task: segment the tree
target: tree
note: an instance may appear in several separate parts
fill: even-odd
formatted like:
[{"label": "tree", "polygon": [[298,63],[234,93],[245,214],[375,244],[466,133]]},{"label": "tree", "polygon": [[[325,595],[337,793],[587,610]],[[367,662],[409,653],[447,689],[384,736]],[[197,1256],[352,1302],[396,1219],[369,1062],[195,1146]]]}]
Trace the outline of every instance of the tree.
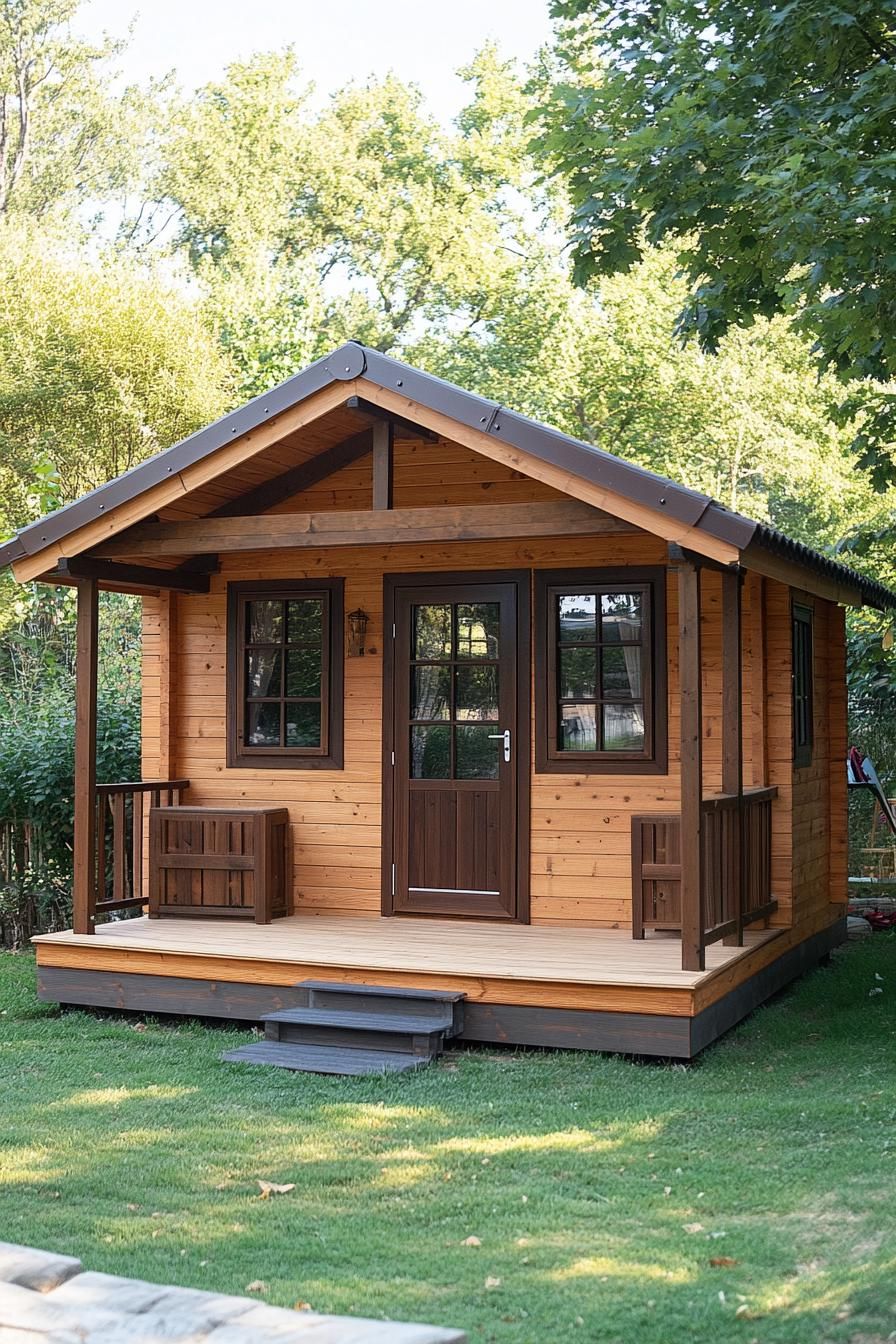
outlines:
[{"label": "tree", "polygon": [[568,180],[572,198],[571,228],[578,280],[629,269],[649,245],[673,239],[690,288],[677,322],[680,334],[696,334],[706,350],[715,350],[729,327],[784,313],[815,342],[819,364],[851,382],[866,411],[858,440],[879,483],[896,478],[892,446],[896,430],[896,194],[896,20],[892,4],[872,0],[553,0],[553,14],[563,20],[555,77],[545,106],[541,147]]},{"label": "tree", "polygon": [[72,30],[81,0],[0,0],[0,217],[18,213],[42,217],[55,208],[70,213],[85,202],[95,205],[139,177],[141,150],[158,86],[145,95],[133,86],[113,93],[114,59],[124,45],[108,39],[98,45],[79,40]]},{"label": "tree", "polygon": [[9,531],[58,503],[65,503],[195,430],[225,410],[232,398],[230,369],[192,300],[133,259],[105,257],[100,268],[86,256],[42,231],[8,224],[0,228],[0,530]]}]

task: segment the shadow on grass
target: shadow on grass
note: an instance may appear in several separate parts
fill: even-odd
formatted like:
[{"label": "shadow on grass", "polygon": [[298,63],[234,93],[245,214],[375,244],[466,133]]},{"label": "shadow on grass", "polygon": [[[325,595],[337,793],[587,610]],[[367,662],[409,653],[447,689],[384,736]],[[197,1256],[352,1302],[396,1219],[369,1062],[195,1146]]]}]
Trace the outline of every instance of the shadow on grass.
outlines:
[{"label": "shadow on grass", "polygon": [[[420,1074],[370,1079],[321,1078],[218,1063],[219,1052],[233,1043],[233,1029],[75,1013],[30,1015],[27,962],[0,966],[3,986],[16,980],[15,1011],[3,1019],[0,1060],[5,1088],[0,1235],[80,1254],[93,1268],[232,1292],[263,1279],[268,1302],[462,1324],[475,1340],[548,1341],[577,1337],[604,1341],[760,1340],[764,1344],[885,1339],[894,1328],[891,1253],[896,1230],[884,1166],[893,1124],[892,1062],[896,938],[849,950],[708,1052],[696,1068],[645,1066],[625,1059],[573,1053],[465,1049]],[[258,1179],[294,1185],[286,1194],[259,1199]]]}]

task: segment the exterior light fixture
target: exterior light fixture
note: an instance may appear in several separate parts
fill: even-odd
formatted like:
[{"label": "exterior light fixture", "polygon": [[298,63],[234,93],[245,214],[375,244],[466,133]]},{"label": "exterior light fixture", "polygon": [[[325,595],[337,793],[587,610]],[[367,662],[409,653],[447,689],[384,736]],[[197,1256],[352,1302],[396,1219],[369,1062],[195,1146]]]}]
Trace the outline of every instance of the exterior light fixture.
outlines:
[{"label": "exterior light fixture", "polygon": [[360,657],[365,655],[365,639],[369,616],[363,609],[359,608],[348,614],[347,620],[349,629],[348,652],[348,657]]}]

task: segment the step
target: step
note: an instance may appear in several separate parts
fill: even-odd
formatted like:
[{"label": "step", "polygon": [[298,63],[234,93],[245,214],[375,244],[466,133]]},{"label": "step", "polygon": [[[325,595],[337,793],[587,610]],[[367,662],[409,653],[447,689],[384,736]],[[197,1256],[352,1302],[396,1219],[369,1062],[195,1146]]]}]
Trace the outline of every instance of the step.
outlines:
[{"label": "step", "polygon": [[415,1069],[431,1062],[433,1055],[416,1055],[404,1052],[365,1049],[352,1047],[289,1043],[262,1040],[225,1052],[222,1057],[226,1061],[279,1067],[295,1071],[342,1075],[378,1075]]},{"label": "step", "polygon": [[261,1020],[266,1023],[302,1026],[321,1026],[360,1031],[378,1031],[409,1034],[445,1034],[453,1029],[453,1016],[451,1012],[431,1016],[417,1013],[384,1013],[373,1011],[365,1011],[360,1007],[350,1010],[318,1006],[285,1009],[264,1015]]},{"label": "step", "polygon": [[463,1030],[463,1001],[466,995],[461,991],[433,991],[399,987],[307,980],[294,986],[305,994],[304,1008],[330,1014],[347,1013],[380,1018],[427,1018],[435,1024],[434,1029],[443,1031],[448,1036],[458,1035]]}]

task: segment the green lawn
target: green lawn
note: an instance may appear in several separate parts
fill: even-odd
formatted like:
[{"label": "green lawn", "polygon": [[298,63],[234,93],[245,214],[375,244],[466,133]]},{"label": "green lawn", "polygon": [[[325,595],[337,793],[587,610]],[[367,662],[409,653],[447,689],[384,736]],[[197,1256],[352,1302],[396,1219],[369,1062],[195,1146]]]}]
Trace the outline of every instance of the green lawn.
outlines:
[{"label": "green lawn", "polygon": [[[234,1293],[263,1280],[268,1303],[462,1325],[474,1340],[546,1344],[571,1338],[632,1344],[716,1341],[881,1344],[896,1332],[896,1049],[896,938],[876,934],[758,1014],[693,1066],[663,1066],[575,1053],[461,1051],[419,1075],[368,1080],[325,1079],[220,1063],[219,1052],[240,1038],[232,1031],[58,1013],[36,1003],[31,957],[0,954],[0,1237],[76,1254],[91,1268]],[[293,1191],[260,1200],[257,1179],[296,1184]]]}]

